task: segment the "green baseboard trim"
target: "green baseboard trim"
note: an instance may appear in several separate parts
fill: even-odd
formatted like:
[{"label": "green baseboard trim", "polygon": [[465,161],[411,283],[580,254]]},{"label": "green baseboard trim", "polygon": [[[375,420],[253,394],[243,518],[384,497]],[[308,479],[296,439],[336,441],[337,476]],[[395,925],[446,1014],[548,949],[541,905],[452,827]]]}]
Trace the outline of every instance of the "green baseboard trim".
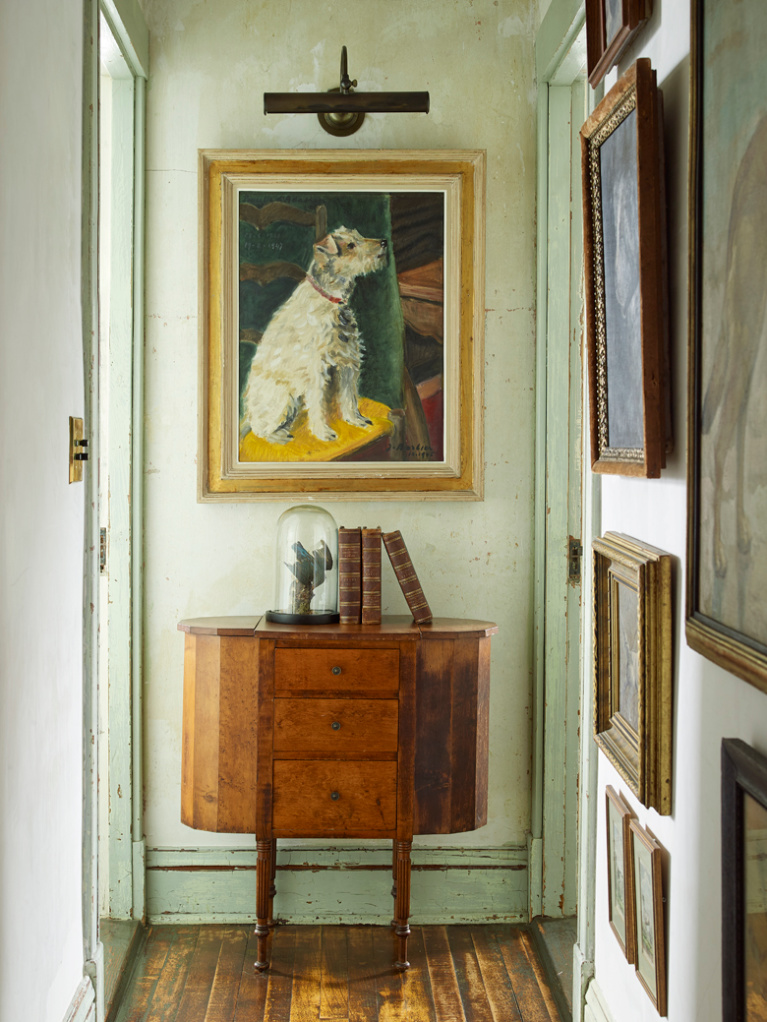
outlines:
[{"label": "green baseboard trim", "polygon": [[[325,923],[370,924],[388,922],[391,914],[391,847],[278,847],[275,910],[276,918],[291,923]],[[412,853],[411,898],[411,923],[424,925],[445,923],[526,922],[528,907],[527,848],[473,849],[439,848],[415,848]],[[198,848],[194,849],[148,848],[146,855],[146,910],[150,923],[252,923],[255,915],[256,848]]]},{"label": "green baseboard trim", "polygon": [[145,917],[145,886],[146,864],[146,847],[145,840],[143,839],[132,843],[132,906],[133,912],[132,919],[141,920]]},{"label": "green baseboard trim", "polygon": [[528,865],[530,882],[529,915],[530,920],[543,914],[543,844],[542,839],[529,836],[528,841]]}]

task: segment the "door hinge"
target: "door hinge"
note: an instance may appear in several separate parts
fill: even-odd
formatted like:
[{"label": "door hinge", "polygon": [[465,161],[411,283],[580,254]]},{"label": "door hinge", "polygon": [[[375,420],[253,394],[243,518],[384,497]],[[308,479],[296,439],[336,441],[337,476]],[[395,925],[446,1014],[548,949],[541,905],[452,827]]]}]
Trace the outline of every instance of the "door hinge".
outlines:
[{"label": "door hinge", "polygon": [[107,549],[107,531],[105,527],[100,528],[99,543],[99,568],[100,574],[106,574]]},{"label": "door hinge", "polygon": [[579,538],[570,536],[568,542],[568,582],[575,584],[580,583],[581,579],[581,564],[583,549]]}]

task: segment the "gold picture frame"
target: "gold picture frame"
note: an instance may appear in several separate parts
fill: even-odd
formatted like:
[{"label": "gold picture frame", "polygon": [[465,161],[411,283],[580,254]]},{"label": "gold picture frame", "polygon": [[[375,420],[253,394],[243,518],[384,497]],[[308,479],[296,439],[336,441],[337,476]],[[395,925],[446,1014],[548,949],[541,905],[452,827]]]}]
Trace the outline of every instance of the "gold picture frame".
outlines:
[{"label": "gold picture frame", "polygon": [[689,287],[686,642],[701,655],[767,693],[767,503],[763,469],[767,458],[762,396],[767,381],[764,288],[761,282],[767,208],[763,170],[767,154],[767,66],[763,58],[767,37],[767,6],[760,4],[745,7],[730,0],[694,0],[692,5],[689,212]]},{"label": "gold picture frame", "polygon": [[592,471],[602,473],[657,478],[666,464],[666,454],[672,449],[671,432],[667,314],[667,291],[662,96],[656,85],[656,73],[646,57],[635,62],[598,105],[581,128],[586,326]]},{"label": "gold picture frame", "polygon": [[481,151],[344,151],[326,150],[246,151],[201,150],[199,155],[200,223],[200,415],[198,500],[239,501],[303,497],[358,499],[483,499],[483,361],[485,205],[485,153]]},{"label": "gold picture frame", "polygon": [[634,815],[629,805],[612,786],[608,785],[605,790],[606,800],[606,821],[608,868],[608,909],[610,926],[630,965],[636,962],[636,921],[635,898],[631,849],[630,822]]},{"label": "gold picture frame", "polygon": [[594,652],[594,710],[593,727],[595,740],[640,802],[664,815],[670,814],[672,797],[672,556],[623,534],[610,532],[593,541]]},{"label": "gold picture frame", "polygon": [[665,920],[662,869],[662,848],[653,836],[633,818],[630,822],[631,847],[637,932],[635,970],[638,978],[660,1016],[665,1018],[667,1007],[667,988],[665,938]]}]

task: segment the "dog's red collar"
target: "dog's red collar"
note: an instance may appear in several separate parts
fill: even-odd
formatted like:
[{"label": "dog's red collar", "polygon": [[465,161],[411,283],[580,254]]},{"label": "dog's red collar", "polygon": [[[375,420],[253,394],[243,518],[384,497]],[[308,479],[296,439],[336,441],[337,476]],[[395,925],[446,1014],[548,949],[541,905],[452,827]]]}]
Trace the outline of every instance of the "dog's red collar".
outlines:
[{"label": "dog's red collar", "polygon": [[321,287],[318,283],[311,275],[307,274],[306,279],[318,293],[331,302],[335,304],[345,305],[346,301],[342,298],[330,294]]}]

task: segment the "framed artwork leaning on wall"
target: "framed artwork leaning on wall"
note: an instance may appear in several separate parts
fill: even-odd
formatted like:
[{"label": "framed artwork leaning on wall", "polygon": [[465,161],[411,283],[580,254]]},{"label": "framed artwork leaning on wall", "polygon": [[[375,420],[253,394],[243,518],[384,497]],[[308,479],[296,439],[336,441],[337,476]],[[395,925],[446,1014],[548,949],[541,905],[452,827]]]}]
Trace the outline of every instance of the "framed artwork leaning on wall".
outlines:
[{"label": "framed artwork leaning on wall", "polygon": [[723,1022],[762,1022],[767,1016],[767,758],[741,740],[723,739],[721,751],[722,782],[721,793],[722,821],[722,960]]},{"label": "framed artwork leaning on wall", "polygon": [[742,5],[732,0],[694,0],[692,7],[692,64],[690,168],[690,258],[688,410],[687,640],[690,646],[721,666],[767,692],[767,412],[763,396],[767,387],[767,290],[764,279],[767,262],[767,193],[764,170],[767,160],[767,4]]},{"label": "framed artwork leaning on wall", "polygon": [[301,494],[352,499],[483,498],[483,385],[485,154],[481,151],[201,151],[199,163],[200,207],[200,377],[199,500],[261,500]]},{"label": "framed artwork leaning on wall", "polygon": [[666,815],[671,813],[672,779],[672,587],[670,554],[622,534],[609,532],[593,541],[594,654],[594,735],[596,743],[620,773],[634,795],[646,806]]},{"label": "framed artwork leaning on wall", "polygon": [[590,402],[591,464],[594,472],[658,478],[671,446],[668,373],[667,294],[661,97],[649,59],[638,60],[601,101],[581,129],[584,223],[584,261],[587,325],[586,331]]}]

